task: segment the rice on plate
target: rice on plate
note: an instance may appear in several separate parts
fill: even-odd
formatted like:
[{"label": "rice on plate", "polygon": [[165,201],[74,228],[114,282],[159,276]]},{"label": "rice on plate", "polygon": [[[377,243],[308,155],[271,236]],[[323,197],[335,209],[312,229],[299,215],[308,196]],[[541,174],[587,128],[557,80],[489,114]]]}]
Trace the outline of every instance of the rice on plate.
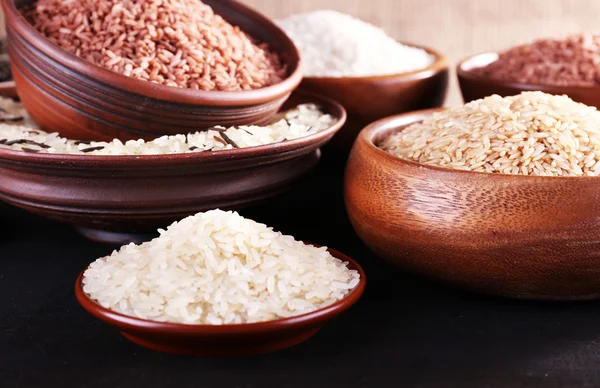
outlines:
[{"label": "rice on plate", "polygon": [[215,325],[260,322],[290,317],[311,312],[328,306],[343,298],[359,284],[360,276],[358,272],[347,268],[347,264],[334,257],[323,247],[317,248],[275,231],[267,226],[245,218],[232,211],[214,210],[194,215],[174,223],[165,230],[159,230],[161,236],[141,245],[129,244],[92,263],[83,275],[83,291],[92,299],[104,307],[122,314],[152,321]]}]

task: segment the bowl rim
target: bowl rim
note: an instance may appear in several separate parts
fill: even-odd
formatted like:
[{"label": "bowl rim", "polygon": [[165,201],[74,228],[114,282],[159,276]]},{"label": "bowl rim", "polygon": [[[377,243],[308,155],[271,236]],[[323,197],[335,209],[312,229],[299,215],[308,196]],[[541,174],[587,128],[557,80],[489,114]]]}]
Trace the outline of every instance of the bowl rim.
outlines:
[{"label": "bowl rim", "polygon": [[[275,32],[276,39],[285,45],[294,48],[291,52],[293,61],[289,63],[286,77],[278,83],[254,90],[230,91],[207,91],[167,86],[137,79],[120,74],[91,63],[65,50],[38,32],[24,17],[17,7],[14,0],[1,0],[5,13],[6,25],[16,29],[23,39],[47,56],[82,75],[86,78],[92,78],[96,81],[116,89],[138,94],[147,97],[162,101],[195,105],[206,104],[216,106],[238,106],[252,104],[260,104],[285,96],[299,84],[302,78],[302,60],[299,50],[289,36],[275,23],[258,11],[245,4],[235,0],[225,1],[226,7],[233,9],[264,26],[268,31]],[[93,77],[89,74],[97,73]],[[278,56],[283,53],[277,52]]]},{"label": "bowl rim", "polygon": [[600,90],[600,86],[562,86],[542,84],[524,83],[510,81],[506,81],[499,79],[476,74],[471,69],[484,67],[482,66],[471,66],[473,62],[485,57],[496,58],[486,63],[488,65],[498,60],[500,52],[496,51],[489,51],[465,57],[456,64],[456,74],[459,79],[464,79],[476,82],[483,82],[500,87],[515,89],[525,91],[542,91],[550,94],[559,95],[570,94],[567,92],[593,92],[598,93]]},{"label": "bowl rim", "polygon": [[[357,302],[364,292],[366,285],[366,275],[359,263],[339,251],[327,247],[328,252],[338,259],[348,263],[348,268],[359,271],[360,279],[356,287],[341,299],[330,305],[314,311],[296,316],[261,322],[251,323],[215,325],[205,324],[189,324],[153,321],[125,315],[105,308],[89,297],[83,290],[83,275],[87,268],[79,274],[75,283],[75,296],[81,306],[89,313],[99,320],[117,327],[131,330],[165,334],[190,335],[225,335],[269,333],[286,330],[293,327],[314,322],[326,321],[347,310]],[[317,247],[323,247],[316,244],[307,244]]]},{"label": "bowl rim", "polygon": [[439,51],[429,47],[397,40],[397,42],[404,45],[424,50],[434,57],[434,61],[427,67],[407,72],[389,74],[366,76],[345,76],[341,77],[325,76],[305,76],[302,80],[309,80],[331,82],[343,80],[351,80],[356,81],[360,80],[365,81],[380,81],[396,79],[405,79],[410,80],[415,79],[423,79],[431,76],[449,68],[449,58]]},{"label": "bowl rim", "polygon": [[[369,151],[379,158],[383,158],[385,162],[396,168],[402,168],[409,167],[437,173],[450,174],[457,174],[488,179],[496,179],[501,180],[514,179],[536,181],[548,181],[571,180],[575,179],[580,180],[599,180],[600,176],[539,176],[516,174],[494,173],[487,173],[475,171],[471,171],[459,170],[423,164],[397,157],[379,148],[375,143],[375,138],[383,134],[387,135],[404,130],[407,126],[421,121],[425,118],[449,108],[431,108],[422,110],[413,111],[387,117],[374,122],[365,127],[359,134],[357,141],[364,143]],[[413,118],[421,118],[416,120],[410,120]]]},{"label": "bowl rim", "polygon": [[191,161],[201,163],[215,162],[231,160],[243,160],[276,153],[280,154],[317,143],[334,135],[342,128],[347,119],[347,112],[341,104],[333,99],[320,94],[303,90],[298,90],[291,94],[312,99],[314,104],[322,105],[328,113],[335,117],[336,121],[329,128],[310,135],[280,142],[256,146],[205,152],[197,152],[139,155],[99,155],[29,152],[5,148],[0,148],[0,161],[9,159],[21,162],[40,163],[53,162],[73,164],[84,163],[99,165],[114,165],[127,163],[131,166],[157,165],[161,163],[170,164],[176,162]]}]

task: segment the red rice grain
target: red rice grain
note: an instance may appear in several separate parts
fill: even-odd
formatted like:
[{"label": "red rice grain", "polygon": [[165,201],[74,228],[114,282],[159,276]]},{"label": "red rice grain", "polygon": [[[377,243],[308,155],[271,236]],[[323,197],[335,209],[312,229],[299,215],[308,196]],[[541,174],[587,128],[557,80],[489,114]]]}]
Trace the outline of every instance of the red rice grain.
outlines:
[{"label": "red rice grain", "polygon": [[575,86],[586,87],[600,85],[600,34],[585,33],[570,36],[560,39],[541,39],[529,44],[518,46],[501,53],[498,59],[487,66],[474,70],[478,74],[492,78],[506,81],[530,84],[560,86]]},{"label": "red rice grain", "polygon": [[211,7],[198,0],[38,0],[34,5],[23,10],[24,14],[36,29],[64,49],[94,64],[115,72],[138,79],[175,87],[207,90],[232,91],[258,89],[281,81],[287,70],[275,53],[270,52],[266,44],[255,44],[250,37],[215,13]]}]

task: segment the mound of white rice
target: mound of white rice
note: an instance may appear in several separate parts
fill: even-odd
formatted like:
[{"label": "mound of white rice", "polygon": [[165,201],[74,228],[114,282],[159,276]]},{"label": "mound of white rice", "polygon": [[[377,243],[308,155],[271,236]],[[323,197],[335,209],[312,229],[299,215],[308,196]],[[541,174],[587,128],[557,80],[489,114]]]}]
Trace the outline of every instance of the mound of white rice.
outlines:
[{"label": "mound of white rice", "polygon": [[242,217],[238,213],[214,210],[191,216],[173,224],[166,230],[160,230],[160,237],[140,245],[130,244],[92,263],[85,272],[83,280],[84,292],[101,305],[122,314],[155,321],[195,324],[233,324],[265,321],[294,316],[322,308],[344,297],[359,283],[359,272],[347,269],[347,264],[333,257],[326,249],[310,246],[274,231],[266,226]]},{"label": "mound of white rice", "polygon": [[332,10],[319,10],[310,12],[293,15],[277,21],[278,25],[290,36],[301,52],[303,60],[303,72],[305,76],[313,77],[358,77],[397,74],[422,69],[432,64],[435,58],[426,51],[422,49],[401,44],[391,37],[382,29],[347,14]]},{"label": "mound of white rice", "polygon": [[213,129],[194,133],[160,137],[151,141],[131,140],[123,142],[118,139],[108,142],[84,142],[60,137],[58,133],[48,133],[39,129],[31,119],[21,104],[8,99],[0,99],[0,107],[13,117],[17,115],[24,120],[8,121],[0,124],[0,147],[30,152],[45,153],[101,155],[147,155],[213,151],[259,146],[291,140],[311,135],[328,129],[337,121],[334,117],[321,111],[319,106],[311,103],[301,104],[277,115],[268,126],[243,126],[226,128],[218,126]]},{"label": "mound of white rice", "polygon": [[437,113],[419,123],[414,124],[384,140],[379,146],[390,153],[401,158],[424,164],[454,169],[480,172],[545,176],[600,176],[600,112],[595,108],[576,102],[565,96],[557,96],[539,92],[524,92],[516,96],[502,97],[495,95]]}]

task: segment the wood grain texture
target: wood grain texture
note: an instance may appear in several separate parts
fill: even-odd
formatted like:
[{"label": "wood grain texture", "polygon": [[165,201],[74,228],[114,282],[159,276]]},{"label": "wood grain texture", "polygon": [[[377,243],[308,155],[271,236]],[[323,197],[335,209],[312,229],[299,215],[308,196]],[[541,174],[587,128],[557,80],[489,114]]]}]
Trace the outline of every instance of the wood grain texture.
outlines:
[{"label": "wood grain texture", "polygon": [[[434,48],[449,56],[453,64],[467,56],[481,52],[499,50],[540,37],[553,36],[576,32],[598,30],[598,16],[600,12],[600,1],[594,0],[368,0],[243,0],[267,15],[276,18],[299,12],[326,8],[339,10],[356,16],[384,28],[389,34],[397,39]],[[451,90],[446,104],[460,103],[461,99],[456,80],[452,75]]]},{"label": "wood grain texture", "polygon": [[476,292],[526,299],[553,300],[579,300],[600,298],[600,203],[598,196],[600,181],[591,177],[543,177],[477,173],[425,166],[396,158],[375,147],[380,140],[410,124],[422,120],[427,114],[414,112],[377,122],[360,133],[350,155],[345,176],[345,201],[349,218],[358,235],[376,254],[406,270]]}]

